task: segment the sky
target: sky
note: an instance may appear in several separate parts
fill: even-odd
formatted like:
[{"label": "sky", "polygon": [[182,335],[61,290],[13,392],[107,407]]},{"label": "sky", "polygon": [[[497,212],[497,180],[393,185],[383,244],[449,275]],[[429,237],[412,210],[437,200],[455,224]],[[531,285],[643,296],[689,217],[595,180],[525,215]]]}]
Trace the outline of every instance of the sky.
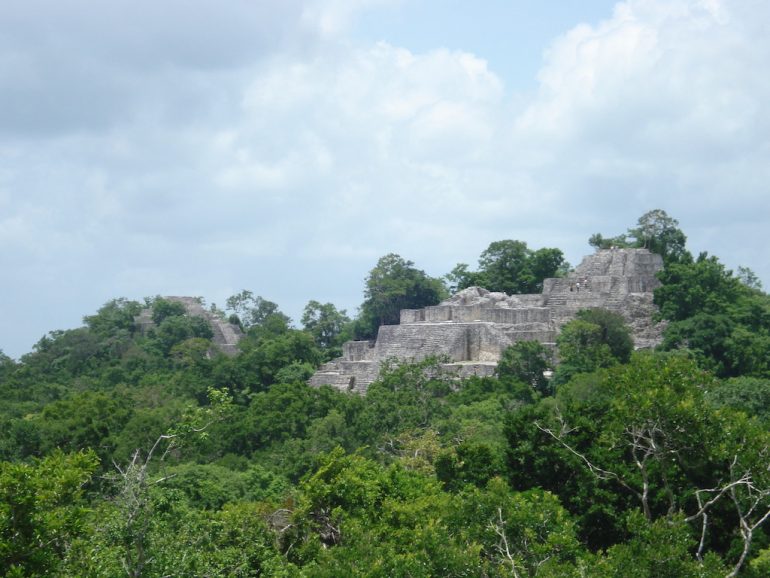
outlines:
[{"label": "sky", "polygon": [[354,315],[363,297],[364,278],[381,256],[395,252],[433,276],[442,276],[462,261],[474,267],[481,252],[493,241],[518,238],[533,248],[559,247],[573,266],[593,250],[586,241],[594,232],[609,236],[627,231],[647,210],[662,209],[678,221],[694,254],[707,250],[731,269],[747,265],[770,287],[767,235],[770,230],[770,3],[765,0],[477,0],[66,0],[3,0],[0,25],[0,350],[18,359],[49,331],[77,327],[109,299],[189,294],[223,306],[227,297],[245,289],[275,302],[296,321],[309,300],[332,303]]}]

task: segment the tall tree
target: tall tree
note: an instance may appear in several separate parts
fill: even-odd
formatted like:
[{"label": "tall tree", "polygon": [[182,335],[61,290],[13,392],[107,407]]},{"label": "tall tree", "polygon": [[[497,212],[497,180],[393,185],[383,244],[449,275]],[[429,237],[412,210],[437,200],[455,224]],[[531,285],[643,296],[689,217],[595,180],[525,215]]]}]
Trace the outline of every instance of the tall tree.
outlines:
[{"label": "tall tree", "polygon": [[770,436],[759,423],[727,408],[714,409],[704,394],[714,387],[714,378],[698,369],[688,356],[644,352],[633,356],[630,363],[573,380],[557,391],[555,399],[544,400],[535,408],[525,408],[511,415],[506,431],[510,444],[509,457],[511,480],[518,490],[537,486],[557,493],[568,508],[579,514],[584,534],[594,545],[605,549],[623,535],[622,520],[629,511],[640,511],[649,523],[661,519],[672,525],[688,524],[700,541],[695,554],[700,561],[709,550],[724,552],[740,543],[730,576],[735,576],[745,563],[755,537],[770,518],[770,476],[767,469]]},{"label": "tall tree", "polygon": [[526,340],[517,342],[504,350],[496,369],[497,376],[501,378],[511,377],[531,386],[543,395],[548,395],[550,391],[549,381],[544,372],[552,365],[552,354],[544,345],[537,341]]},{"label": "tall tree", "polygon": [[90,451],[70,454],[65,454],[57,450],[46,457],[29,463],[16,463],[0,462],[0,559],[0,566],[4,576],[14,577],[56,575],[58,568],[72,541],[83,529],[85,513],[83,494],[83,487],[90,479],[98,464],[95,454]]},{"label": "tall tree", "polygon": [[629,229],[628,235],[635,239],[635,246],[648,249],[662,256],[665,262],[678,262],[687,257],[686,244],[686,235],[678,228],[679,222],[670,216],[662,209],[656,209],[646,213],[640,217],[635,228]]},{"label": "tall tree", "polygon": [[379,259],[376,266],[371,270],[366,280],[365,296],[356,324],[355,330],[357,338],[371,338],[375,336],[380,325],[398,324],[400,318],[400,310],[425,307],[438,304],[446,295],[446,291],[441,280],[428,276],[425,272],[414,267],[414,262],[403,259],[400,255],[391,253]]},{"label": "tall tree", "polygon": [[599,326],[601,331],[601,340],[609,346],[612,355],[619,363],[628,363],[634,348],[633,339],[623,317],[619,314],[606,309],[596,308],[584,309],[577,312],[576,318]]},{"label": "tall tree", "polygon": [[743,375],[770,377],[770,360],[767,354],[770,343],[770,298],[758,289],[747,286],[713,256],[702,253],[695,262],[669,263],[658,276],[663,285],[655,290],[654,302],[660,308],[660,316],[670,321],[664,333],[663,349],[689,348],[695,354],[702,366],[724,377]]},{"label": "tall tree", "polygon": [[638,219],[636,227],[629,228],[626,234],[605,238],[599,233],[593,234],[589,239],[589,245],[601,249],[616,247],[646,248],[662,256],[665,263],[689,261],[691,257],[685,247],[686,243],[686,236],[678,226],[678,221],[670,216],[662,209],[655,209],[645,213]]},{"label": "tall tree", "polygon": [[291,322],[290,318],[281,312],[277,304],[260,296],[256,296],[250,291],[244,290],[239,293],[230,297],[226,301],[226,308],[230,311],[237,317],[237,321],[247,330],[253,327],[279,322],[288,327]]},{"label": "tall tree", "polygon": [[574,319],[566,324],[557,338],[557,343],[559,358],[559,364],[556,369],[553,379],[553,385],[560,386],[567,382],[575,375],[581,373],[589,373],[601,368],[609,367],[617,363],[609,346],[605,341],[601,327],[594,323],[580,319]]},{"label": "tall tree", "polygon": [[319,347],[326,350],[340,346],[341,338],[345,337],[344,332],[350,322],[345,310],[339,310],[331,303],[322,304],[316,300],[312,300],[305,306],[301,320],[304,330],[311,334]]},{"label": "tall tree", "polygon": [[561,250],[553,248],[544,248],[534,251],[528,248],[526,242],[515,240],[503,240],[492,242],[479,258],[479,269],[475,272],[469,271],[466,264],[458,264],[446,277],[452,287],[459,290],[476,285],[494,291],[516,294],[537,293],[542,291],[543,280],[550,277],[557,277],[567,266]]}]

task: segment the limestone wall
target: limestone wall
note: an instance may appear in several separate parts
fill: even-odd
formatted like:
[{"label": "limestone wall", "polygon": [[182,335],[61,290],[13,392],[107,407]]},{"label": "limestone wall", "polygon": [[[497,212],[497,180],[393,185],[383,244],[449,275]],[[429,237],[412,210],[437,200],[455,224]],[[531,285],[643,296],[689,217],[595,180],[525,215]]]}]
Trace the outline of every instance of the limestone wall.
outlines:
[{"label": "limestone wall", "polygon": [[401,359],[410,359],[419,360],[434,355],[446,355],[455,360],[466,360],[468,347],[466,326],[459,324],[451,324],[447,325],[426,323],[386,326],[380,327],[375,347],[374,358],[378,360],[382,360],[393,357]]},{"label": "limestone wall", "polygon": [[373,360],[373,344],[368,341],[349,341],[343,344],[343,357],[348,360],[353,361]]}]

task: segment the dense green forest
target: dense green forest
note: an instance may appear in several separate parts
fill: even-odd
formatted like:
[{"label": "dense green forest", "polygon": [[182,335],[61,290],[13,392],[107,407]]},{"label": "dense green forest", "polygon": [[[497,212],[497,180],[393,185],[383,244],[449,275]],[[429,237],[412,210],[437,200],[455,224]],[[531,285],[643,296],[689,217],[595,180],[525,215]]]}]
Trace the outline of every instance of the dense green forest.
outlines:
[{"label": "dense green forest", "polygon": [[[365,281],[362,305],[353,319],[330,303],[309,302],[297,328],[273,302],[245,290],[211,312],[242,326],[245,336],[235,357],[216,352],[209,325],[177,304],[158,297],[139,302],[116,298],[85,318],[82,328],[48,333],[19,361],[0,355],[0,576],[43,576],[325,576],[705,577],[770,576],[770,300],[749,268],[731,272],[714,256],[691,254],[677,222],[660,210],[647,213],[623,236],[592,235],[590,245],[646,247],[663,255],[665,266],[654,299],[667,326],[658,351],[635,351],[622,318],[604,310],[584,310],[564,328],[556,344],[560,362],[550,380],[543,376],[552,352],[537,342],[521,342],[506,350],[494,377],[458,379],[441,371],[441,359],[387,364],[364,397],[305,384],[319,364],[338,355],[345,339],[372,337],[381,323],[393,323],[400,309],[435,304],[452,291],[475,284],[510,293],[539,291],[544,280],[570,269],[558,248],[531,250],[522,241],[497,241],[481,254],[476,272],[460,263],[443,279],[432,278],[394,253],[379,260]],[[133,320],[144,308],[151,308],[154,327],[141,332]]]}]

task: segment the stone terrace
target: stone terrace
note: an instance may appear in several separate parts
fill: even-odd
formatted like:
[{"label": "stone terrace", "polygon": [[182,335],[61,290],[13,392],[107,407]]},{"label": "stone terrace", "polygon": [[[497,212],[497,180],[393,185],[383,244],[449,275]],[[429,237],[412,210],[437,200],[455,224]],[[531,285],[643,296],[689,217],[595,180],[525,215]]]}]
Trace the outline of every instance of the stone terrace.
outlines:
[{"label": "stone terrace", "polygon": [[652,292],[659,284],[654,274],[662,268],[661,257],[644,249],[598,250],[594,255],[585,257],[580,265],[566,277],[545,280],[542,294],[510,296],[476,287],[465,289],[439,305],[416,310],[402,310],[399,325],[381,326],[376,341],[347,342],[343,347],[343,356],[322,366],[309,381],[314,386],[328,384],[342,390],[363,393],[379,372],[380,365],[385,359],[419,360],[432,355],[449,357],[450,362],[445,366],[461,375],[492,375],[503,349],[521,340],[534,340],[552,346],[559,331],[582,308],[604,308],[621,314],[629,325],[637,348],[653,347],[660,342],[662,326],[651,321],[655,308],[652,302]]}]

